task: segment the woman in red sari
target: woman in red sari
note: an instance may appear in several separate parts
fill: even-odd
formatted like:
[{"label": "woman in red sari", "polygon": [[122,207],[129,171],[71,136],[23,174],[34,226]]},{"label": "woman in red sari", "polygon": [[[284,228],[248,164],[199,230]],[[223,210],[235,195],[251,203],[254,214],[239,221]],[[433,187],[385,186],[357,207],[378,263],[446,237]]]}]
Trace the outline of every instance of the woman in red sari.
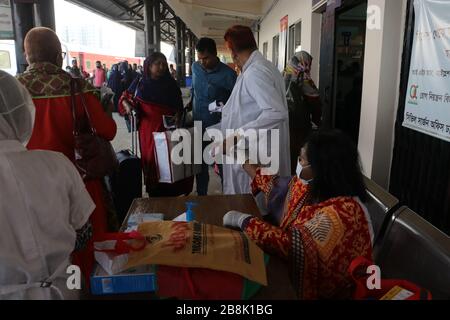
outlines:
[{"label": "woman in red sari", "polygon": [[166,131],[163,122],[163,116],[174,116],[183,110],[183,103],[181,91],[175,80],[171,76],[168,67],[167,59],[162,53],[156,52],[147,58],[144,63],[144,73],[142,78],[135,79],[129,89],[124,92],[119,102],[119,112],[123,115],[128,115],[131,111],[125,102],[126,101],[136,110],[138,117],[141,154],[147,192],[151,197],[172,196],[177,196],[188,193],[192,190],[193,179],[189,179],[173,184],[163,184],[158,182],[158,170],[154,150],[155,143],[153,136],[153,132],[161,132]]},{"label": "woman in red sari", "polygon": [[228,213],[224,218],[224,226],[241,229],[266,252],[286,259],[290,264],[292,282],[300,299],[335,299],[350,298],[351,279],[347,271],[353,259],[362,256],[372,260],[372,250],[373,232],[369,215],[363,203],[367,196],[360,167],[358,151],[346,135],[338,131],[314,133],[303,148],[298,162],[297,176],[286,178],[275,176],[263,176],[259,167],[247,164],[243,166],[253,179],[252,186],[254,195],[264,192],[268,214],[263,220],[235,211]]}]

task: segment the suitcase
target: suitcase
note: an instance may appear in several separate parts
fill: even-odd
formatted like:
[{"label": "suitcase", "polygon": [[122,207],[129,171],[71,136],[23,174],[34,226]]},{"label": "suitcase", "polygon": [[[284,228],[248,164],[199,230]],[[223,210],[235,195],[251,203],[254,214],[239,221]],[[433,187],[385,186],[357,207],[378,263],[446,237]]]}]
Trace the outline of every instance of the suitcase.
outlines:
[{"label": "suitcase", "polygon": [[142,164],[137,152],[138,148],[138,133],[136,127],[136,117],[134,113],[130,117],[131,123],[132,145],[131,150],[123,150],[117,153],[117,158],[119,162],[119,168],[115,174],[111,178],[111,183],[112,195],[118,218],[121,224],[125,218],[130,207],[134,199],[142,198],[143,181],[142,176]]}]

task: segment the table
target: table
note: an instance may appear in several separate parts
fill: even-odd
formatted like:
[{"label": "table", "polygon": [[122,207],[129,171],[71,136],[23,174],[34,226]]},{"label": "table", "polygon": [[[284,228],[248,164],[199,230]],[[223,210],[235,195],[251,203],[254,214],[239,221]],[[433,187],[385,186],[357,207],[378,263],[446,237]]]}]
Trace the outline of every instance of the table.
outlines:
[{"label": "table", "polygon": [[[139,213],[160,213],[164,214],[166,220],[171,220],[175,218],[186,211],[186,202],[194,202],[198,204],[194,209],[196,220],[201,222],[218,226],[222,226],[223,217],[228,211],[235,210],[254,215],[260,217],[260,212],[252,196],[250,195],[235,195],[231,196],[207,196],[203,197],[191,196],[187,197],[165,198],[136,199],[132,204],[122,227],[121,231],[125,230],[129,218],[133,215]],[[296,299],[295,292],[291,284],[289,277],[288,267],[286,263],[277,257],[271,257],[267,268],[268,286],[262,288],[259,292],[253,299],[258,300],[292,300]]]}]

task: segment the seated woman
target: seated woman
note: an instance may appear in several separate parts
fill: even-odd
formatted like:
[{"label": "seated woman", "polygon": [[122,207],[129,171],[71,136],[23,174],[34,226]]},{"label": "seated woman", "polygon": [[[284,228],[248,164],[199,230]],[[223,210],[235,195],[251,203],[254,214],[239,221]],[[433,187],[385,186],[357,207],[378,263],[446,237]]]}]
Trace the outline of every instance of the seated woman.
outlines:
[{"label": "seated woman", "polygon": [[296,178],[287,178],[261,175],[261,169],[249,164],[243,166],[253,179],[252,188],[255,195],[262,191],[265,195],[269,215],[267,219],[270,223],[240,212],[229,212],[224,218],[224,226],[241,229],[267,253],[281,256],[290,262],[291,270],[291,279],[298,295],[299,299],[327,299],[350,298],[349,286],[351,282],[347,269],[354,258],[362,256],[372,260],[372,249],[373,233],[369,215],[363,203],[366,199],[366,192],[360,167],[357,149],[345,134],[338,131],[314,133],[302,149],[298,164]]},{"label": "seated woman", "polygon": [[0,300],[10,300],[35,299],[39,300],[58,299],[78,299],[80,291],[67,289],[67,267],[72,264],[71,255],[72,251],[84,248],[92,235],[92,229],[89,219],[95,206],[78,172],[70,161],[63,154],[49,151],[27,151],[25,146],[31,136],[35,119],[35,106],[26,88],[10,75],[0,71],[0,225]]},{"label": "seated woman", "polygon": [[162,53],[156,52],[147,58],[144,63],[144,74],[142,78],[135,79],[127,91],[124,92],[119,103],[119,110],[122,115],[129,115],[131,111],[130,106],[135,109],[138,115],[139,125],[139,136],[143,168],[144,172],[146,188],[149,195],[154,197],[163,196],[177,196],[190,193],[192,191],[193,179],[189,179],[173,184],[163,184],[158,181],[158,171],[154,150],[155,143],[152,133],[166,131],[163,121],[163,115],[174,116],[183,110],[183,103],[181,91],[176,82],[169,73],[167,59]]}]

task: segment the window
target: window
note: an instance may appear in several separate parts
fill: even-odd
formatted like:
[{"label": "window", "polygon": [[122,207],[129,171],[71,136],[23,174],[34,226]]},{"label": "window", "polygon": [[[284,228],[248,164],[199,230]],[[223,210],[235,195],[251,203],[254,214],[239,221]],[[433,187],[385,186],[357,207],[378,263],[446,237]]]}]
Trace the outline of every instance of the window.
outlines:
[{"label": "window", "polygon": [[264,58],[268,59],[267,58],[268,52],[268,42],[264,42],[266,43],[263,43],[263,54]]},{"label": "window", "polygon": [[291,25],[289,29],[289,47],[288,49],[289,55],[288,54],[289,61],[295,53],[298,52],[302,50],[301,41],[302,24],[303,23],[299,22],[298,23]]},{"label": "window", "polygon": [[279,35],[276,35],[273,39],[272,57],[272,61],[276,67],[278,67],[279,61]]},{"label": "window", "polygon": [[0,69],[11,69],[11,64],[10,53],[7,51],[1,50],[0,53]]},{"label": "window", "polygon": [[86,61],[86,66],[87,70],[90,70],[91,68],[91,61],[89,60]]}]

